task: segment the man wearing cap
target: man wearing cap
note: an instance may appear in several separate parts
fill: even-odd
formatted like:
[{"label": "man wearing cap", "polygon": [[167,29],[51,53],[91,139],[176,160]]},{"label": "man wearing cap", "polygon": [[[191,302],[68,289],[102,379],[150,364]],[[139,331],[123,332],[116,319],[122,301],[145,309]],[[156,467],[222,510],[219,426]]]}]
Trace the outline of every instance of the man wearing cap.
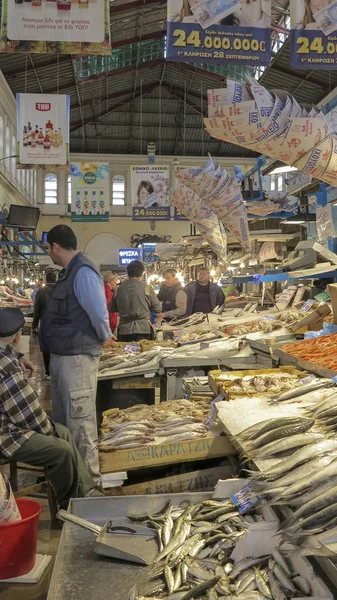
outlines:
[{"label": "man wearing cap", "polygon": [[67,508],[70,498],[76,497],[102,495],[95,489],[95,484],[84,463],[74,443],[70,432],[66,427],[52,422],[40,405],[37,395],[28,382],[22,368],[33,370],[32,364],[23,361],[23,357],[14,347],[19,344],[24,323],[24,315],[19,309],[13,308],[0,309],[0,464],[5,463],[12,459],[32,465],[44,467],[47,478],[51,483],[55,491],[58,503],[61,508]]}]

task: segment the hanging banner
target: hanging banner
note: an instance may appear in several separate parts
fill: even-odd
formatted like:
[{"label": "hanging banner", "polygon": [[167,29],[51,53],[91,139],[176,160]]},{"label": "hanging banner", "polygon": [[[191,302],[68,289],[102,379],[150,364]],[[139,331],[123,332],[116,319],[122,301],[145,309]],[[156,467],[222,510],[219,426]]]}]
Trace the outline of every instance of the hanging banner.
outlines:
[{"label": "hanging banner", "polygon": [[71,163],[71,189],[72,193],[71,216],[72,222],[105,222],[109,221],[110,211],[110,200],[111,194],[109,172],[109,164],[105,163],[88,162],[78,163]]},{"label": "hanging banner", "polygon": [[332,69],[337,67],[337,1],[332,1],[327,0],[323,2],[308,0],[290,0],[291,28],[291,66],[295,68],[304,69]]},{"label": "hanging banner", "polygon": [[[189,168],[188,167],[180,165],[175,165],[174,168],[174,176],[173,189],[176,190],[180,187],[181,183],[180,182],[176,177],[176,173],[187,168]],[[188,219],[180,209],[175,206],[174,209],[174,221],[188,221]]]},{"label": "hanging banner", "polygon": [[31,168],[35,165],[69,166],[69,133],[70,111],[70,96],[66,95],[40,94],[17,94],[16,98],[17,108],[17,137],[19,160],[17,164],[17,168]]},{"label": "hanging banner", "polygon": [[89,55],[94,54],[107,55],[111,54],[110,31],[110,2],[102,0],[2,0],[2,12],[0,52],[58,53]]},{"label": "hanging banner", "polygon": [[174,61],[213,63],[239,64],[253,66],[269,66],[271,59],[271,0],[225,0],[168,0],[167,27],[167,58]]},{"label": "hanging banner", "polygon": [[169,167],[161,165],[141,165],[137,166],[131,166],[132,213],[132,220],[170,220],[169,189]]}]

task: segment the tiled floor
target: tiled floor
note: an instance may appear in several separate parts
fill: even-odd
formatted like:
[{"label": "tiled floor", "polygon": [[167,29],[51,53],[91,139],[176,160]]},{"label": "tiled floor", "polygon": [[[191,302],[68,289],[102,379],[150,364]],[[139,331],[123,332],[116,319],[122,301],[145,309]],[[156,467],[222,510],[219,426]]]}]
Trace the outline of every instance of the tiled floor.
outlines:
[{"label": "tiled floor", "polygon": [[[46,600],[54,561],[59,541],[61,531],[60,526],[51,524],[47,500],[43,498],[38,500],[43,505],[43,511],[40,517],[39,524],[38,553],[52,555],[53,559],[46,572],[38,584],[26,585],[0,584],[0,600]],[[50,384],[45,380],[44,375],[43,361],[38,346],[36,338],[31,341],[30,359],[37,365],[37,374],[31,381],[32,386],[38,392],[41,404],[46,411],[50,412],[51,408],[50,399]],[[19,483],[20,487],[27,486],[36,483],[36,474],[25,472],[27,471],[19,471]]]}]

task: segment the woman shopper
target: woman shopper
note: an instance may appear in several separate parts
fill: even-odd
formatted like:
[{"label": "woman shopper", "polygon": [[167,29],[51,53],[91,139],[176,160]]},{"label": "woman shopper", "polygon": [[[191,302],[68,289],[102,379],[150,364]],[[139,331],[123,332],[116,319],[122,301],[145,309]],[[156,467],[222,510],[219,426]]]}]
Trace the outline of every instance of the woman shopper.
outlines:
[{"label": "woman shopper", "polygon": [[101,275],[103,275],[104,287],[107,304],[109,315],[110,329],[113,334],[117,326],[118,318],[118,313],[110,311],[110,305],[115,293],[117,289],[117,273],[110,271],[106,271]]}]

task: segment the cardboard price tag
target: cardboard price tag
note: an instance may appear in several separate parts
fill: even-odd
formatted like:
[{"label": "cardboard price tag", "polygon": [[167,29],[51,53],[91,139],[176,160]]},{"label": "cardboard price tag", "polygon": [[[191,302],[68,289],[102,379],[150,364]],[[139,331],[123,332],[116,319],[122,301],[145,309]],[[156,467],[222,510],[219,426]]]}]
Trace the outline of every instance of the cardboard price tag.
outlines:
[{"label": "cardboard price tag", "polygon": [[245,486],[237,493],[232,495],[231,499],[234,504],[239,507],[239,513],[243,514],[250,511],[254,507],[262,501],[262,497],[257,495],[253,492],[251,482]]},{"label": "cardboard price tag", "polygon": [[205,420],[205,423],[208,430],[213,426],[214,422],[218,415],[218,410],[217,403],[223,401],[224,399],[224,394],[219,394],[213,401],[209,412]]},{"label": "cardboard price tag", "polygon": [[308,312],[316,302],[316,300],[314,299],[308,299],[302,307],[301,306],[300,312]]}]

